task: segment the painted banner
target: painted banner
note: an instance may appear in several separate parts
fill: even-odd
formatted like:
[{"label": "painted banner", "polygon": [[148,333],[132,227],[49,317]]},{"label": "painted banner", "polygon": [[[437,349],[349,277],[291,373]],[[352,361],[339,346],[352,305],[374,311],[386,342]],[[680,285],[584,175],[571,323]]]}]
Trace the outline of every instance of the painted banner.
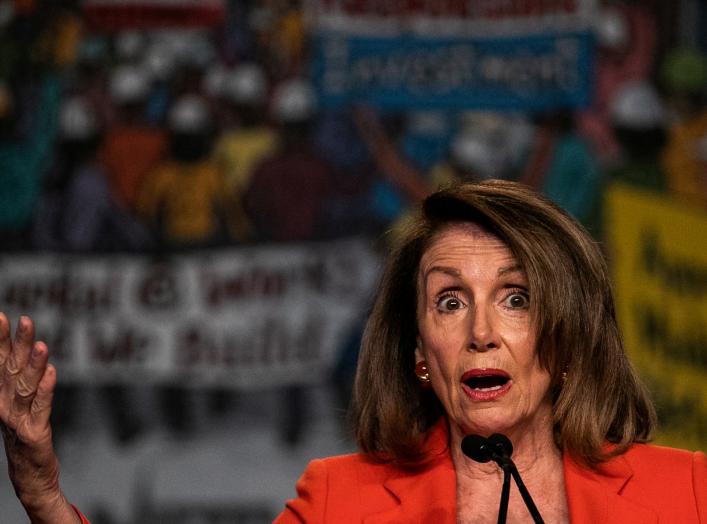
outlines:
[{"label": "painted banner", "polygon": [[513,2],[517,9],[499,9],[500,2],[445,2],[436,7],[430,2],[406,1],[389,3],[357,2],[338,2],[321,0],[312,16],[316,29],[313,62],[313,77],[324,107],[336,107],[358,103],[370,104],[380,108],[531,110],[584,106],[590,102],[591,85],[594,57],[594,41],[591,29],[594,2]]},{"label": "painted banner", "polygon": [[606,194],[605,214],[608,250],[616,288],[617,310],[628,353],[649,385],[656,401],[660,419],[659,442],[691,449],[707,449],[707,215],[703,211],[652,193],[646,193],[621,185],[613,185]]},{"label": "painted banner", "polygon": [[146,29],[184,27],[207,27],[219,24],[225,19],[226,7],[224,0],[86,0],[83,4],[84,13],[87,25],[91,30],[104,31],[117,31],[127,29]]},{"label": "painted banner", "polygon": [[320,382],[333,367],[346,337],[360,324],[377,279],[378,261],[364,239],[350,239],[330,243],[240,248],[154,259],[138,256],[85,257],[33,255],[0,257],[0,309],[15,321],[20,314],[29,314],[36,321],[38,338],[46,341],[62,380],[69,382],[153,382],[176,381],[197,385],[214,384],[244,388]]}]

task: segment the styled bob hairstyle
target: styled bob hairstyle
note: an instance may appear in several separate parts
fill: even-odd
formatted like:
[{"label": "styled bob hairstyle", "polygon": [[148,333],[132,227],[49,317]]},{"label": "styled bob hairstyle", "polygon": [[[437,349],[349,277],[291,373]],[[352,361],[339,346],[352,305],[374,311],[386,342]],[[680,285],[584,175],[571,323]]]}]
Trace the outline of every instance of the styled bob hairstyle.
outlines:
[{"label": "styled bob hairstyle", "polygon": [[552,376],[554,434],[557,446],[592,468],[611,456],[623,453],[632,443],[647,441],[655,424],[655,411],[646,389],[640,381],[625,354],[616,320],[609,276],[604,258],[596,243],[579,223],[556,205],[525,186],[512,182],[495,180],[474,184],[462,184],[438,191],[425,199],[417,215],[402,236],[389,257],[363,338],[354,388],[351,416],[360,449],[376,460],[393,462],[404,467],[421,466],[426,460],[422,450],[427,430],[445,413],[433,390],[421,388],[414,372],[417,329],[417,304],[419,264],[423,254],[440,232],[451,225],[466,222],[476,223],[502,240],[509,248],[525,271],[531,297],[531,312],[537,335],[536,348],[539,362]]}]

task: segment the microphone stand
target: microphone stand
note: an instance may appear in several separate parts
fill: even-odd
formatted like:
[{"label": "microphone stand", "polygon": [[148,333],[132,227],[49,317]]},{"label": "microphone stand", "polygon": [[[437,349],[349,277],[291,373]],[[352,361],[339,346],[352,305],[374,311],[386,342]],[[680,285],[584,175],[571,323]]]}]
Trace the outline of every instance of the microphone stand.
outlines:
[{"label": "microphone stand", "polygon": [[504,435],[494,434],[489,439],[476,435],[469,435],[462,440],[462,451],[469,457],[478,462],[487,462],[492,459],[504,471],[504,476],[497,524],[505,524],[507,516],[510,488],[510,477],[512,476],[518,488],[524,502],[532,517],[535,524],[545,524],[526,487],[523,482],[515,464],[510,457],[513,450],[511,442]]},{"label": "microphone stand", "polygon": [[507,513],[509,501],[511,472],[512,468],[506,463],[502,467],[504,473],[502,489],[497,524],[506,524]]},{"label": "microphone stand", "polygon": [[[504,471],[504,485],[509,472],[513,477],[525,504],[531,515],[535,524],[544,524],[539,512],[526,487],[523,482],[515,464],[511,458],[513,447],[510,441],[505,435],[497,434],[493,434],[488,438],[488,442],[491,446],[491,457]],[[502,492],[502,504],[503,502],[503,490]],[[500,517],[500,508],[499,510],[499,519]]]},{"label": "microphone stand", "polygon": [[536,506],[523,482],[517,469],[514,463],[511,460],[512,467],[511,472],[522,497],[533,519],[535,524],[545,524]]}]

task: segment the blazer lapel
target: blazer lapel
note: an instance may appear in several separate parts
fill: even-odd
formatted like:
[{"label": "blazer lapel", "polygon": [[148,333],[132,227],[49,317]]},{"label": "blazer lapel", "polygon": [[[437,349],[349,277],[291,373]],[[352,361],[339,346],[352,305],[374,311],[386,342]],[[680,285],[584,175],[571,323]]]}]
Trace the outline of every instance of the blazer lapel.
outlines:
[{"label": "blazer lapel", "polygon": [[446,421],[441,421],[433,427],[425,447],[430,456],[434,457],[421,471],[407,472],[396,468],[391,470],[391,475],[384,483],[384,487],[399,503],[393,508],[364,518],[364,524],[384,524],[421,523],[456,524],[456,477],[448,446],[448,432]]},{"label": "blazer lapel", "polygon": [[563,457],[564,465],[565,484],[569,508],[571,524],[591,524],[599,522],[620,522],[628,524],[650,524],[659,522],[655,512],[621,496],[621,492],[626,484],[630,482],[633,472],[630,466],[623,456],[616,457],[601,465],[600,471],[591,470],[580,466],[565,453]]},{"label": "blazer lapel", "polygon": [[388,524],[417,523],[456,524],[456,480],[453,468],[450,460],[449,467],[439,464],[431,468],[421,475],[408,475],[391,478],[385,483],[385,487],[400,502],[397,506],[389,510],[370,516],[364,520],[364,524]]}]

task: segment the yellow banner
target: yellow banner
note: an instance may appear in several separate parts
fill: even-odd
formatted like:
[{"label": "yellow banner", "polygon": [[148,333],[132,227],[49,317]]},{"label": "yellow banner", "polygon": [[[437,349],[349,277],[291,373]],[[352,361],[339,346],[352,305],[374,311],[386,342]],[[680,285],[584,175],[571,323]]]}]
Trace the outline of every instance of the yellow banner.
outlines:
[{"label": "yellow banner", "polygon": [[690,449],[707,450],[707,213],[653,193],[645,192],[624,185],[614,184],[605,193],[604,222],[608,257],[614,280],[617,311],[628,354],[651,389],[658,410],[660,425],[655,442]]}]

